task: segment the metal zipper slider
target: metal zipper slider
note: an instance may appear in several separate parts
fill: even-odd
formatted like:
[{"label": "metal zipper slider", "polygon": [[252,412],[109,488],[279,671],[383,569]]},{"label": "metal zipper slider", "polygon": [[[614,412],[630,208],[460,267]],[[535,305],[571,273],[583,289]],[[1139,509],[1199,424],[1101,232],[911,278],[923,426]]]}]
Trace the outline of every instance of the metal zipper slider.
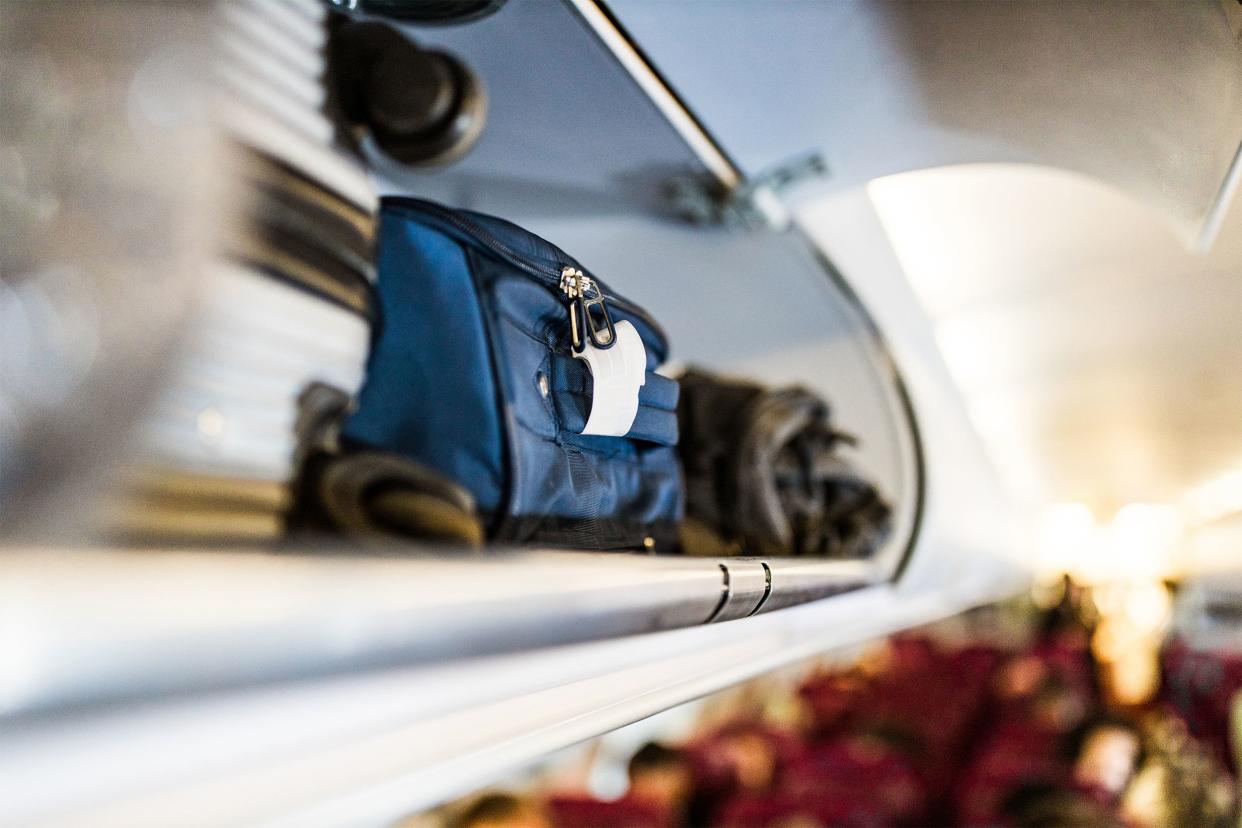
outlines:
[{"label": "metal zipper slider", "polygon": [[569,311],[571,344],[574,351],[580,353],[585,349],[588,339],[597,349],[604,350],[612,347],[616,340],[616,330],[602,294],[592,279],[573,267],[566,266],[561,271],[560,288],[569,300]]},{"label": "metal zipper slider", "polygon": [[576,352],[580,352],[582,348],[580,347],[581,337],[577,313],[575,311],[575,303],[580,294],[580,280],[583,276],[582,272],[567,266],[562,269],[560,281],[560,288],[568,300],[569,316],[571,335],[571,344]]}]

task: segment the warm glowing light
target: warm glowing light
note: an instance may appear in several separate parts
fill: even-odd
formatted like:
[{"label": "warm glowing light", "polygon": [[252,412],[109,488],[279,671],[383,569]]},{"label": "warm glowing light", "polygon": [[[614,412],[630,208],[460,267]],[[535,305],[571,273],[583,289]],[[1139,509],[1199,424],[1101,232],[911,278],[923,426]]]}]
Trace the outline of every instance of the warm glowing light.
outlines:
[{"label": "warm glowing light", "polygon": [[[1045,579],[1067,574],[1086,586],[1116,583],[1132,584],[1157,581],[1172,575],[1185,530],[1178,508],[1162,504],[1130,504],[1120,509],[1108,523],[1098,523],[1089,508],[1080,503],[1065,503],[1051,507],[1044,513],[1036,565],[1038,576]],[[1099,600],[1110,602],[1112,593],[1102,589]],[[1101,607],[1102,612],[1122,611],[1119,607]]]},{"label": "warm glowing light", "polygon": [[1178,548],[1182,540],[1183,525],[1180,513],[1176,507],[1162,504],[1129,504],[1118,511],[1112,520],[1106,549],[1109,560],[1108,568],[1114,577],[1132,581],[1149,581],[1166,577],[1172,572]]},{"label": "warm glowing light", "polygon": [[1162,630],[1164,624],[1168,618],[1171,610],[1171,598],[1167,589],[1161,582],[1146,582],[1131,586],[1124,597],[1123,604],[1125,616],[1134,626],[1142,630],[1154,632]]},{"label": "warm glowing light", "polygon": [[1126,594],[1125,585],[1118,583],[1102,584],[1091,591],[1092,601],[1099,615],[1103,617],[1108,617],[1120,614],[1123,610]]},{"label": "warm glowing light", "polygon": [[1172,601],[1168,588],[1160,581],[1116,581],[1095,587],[1092,591],[1092,598],[1100,617],[1091,641],[1092,648],[1112,697],[1121,704],[1138,704],[1148,700],[1158,688],[1159,672],[1157,655],[1171,616]]},{"label": "warm glowing light", "polygon": [[1120,658],[1112,663],[1108,672],[1113,697],[1122,704],[1133,705],[1144,703],[1151,698],[1158,687],[1159,679],[1159,666],[1157,660],[1150,651],[1137,647],[1129,650]]},{"label": "warm glowing light", "polygon": [[1064,503],[1049,507],[1044,513],[1041,528],[1037,566],[1039,577],[1058,577],[1064,573],[1074,573],[1084,556],[1089,555],[1097,528],[1094,516],[1088,507],[1080,503]]}]

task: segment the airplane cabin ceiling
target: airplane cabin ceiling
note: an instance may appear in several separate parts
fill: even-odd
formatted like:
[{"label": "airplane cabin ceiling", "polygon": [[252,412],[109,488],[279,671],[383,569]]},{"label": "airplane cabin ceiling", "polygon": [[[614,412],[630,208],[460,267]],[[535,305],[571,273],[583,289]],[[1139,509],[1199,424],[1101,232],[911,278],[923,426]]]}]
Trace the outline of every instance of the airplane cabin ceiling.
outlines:
[{"label": "airplane cabin ceiling", "polygon": [[639,45],[746,173],[754,175],[813,149],[822,152],[830,167],[829,188],[848,187],[896,172],[967,162],[1029,162],[1074,170],[1111,182],[1170,216],[1188,239],[1203,233],[1242,138],[1242,42],[1236,28],[1242,16],[1219,1],[1066,3],[1055,0],[1014,3],[928,2],[714,0],[709,14],[662,0],[613,0],[608,4]]},{"label": "airplane cabin ceiling", "polygon": [[1085,501],[1104,516],[1127,502],[1175,502],[1193,486],[1242,463],[1242,200],[1235,198],[1212,249],[1202,256],[1189,252],[1160,217],[1117,191],[1075,174],[1024,165],[974,165],[908,173],[874,181],[867,190],[898,259],[933,321],[936,339],[1001,474],[1025,501]]}]

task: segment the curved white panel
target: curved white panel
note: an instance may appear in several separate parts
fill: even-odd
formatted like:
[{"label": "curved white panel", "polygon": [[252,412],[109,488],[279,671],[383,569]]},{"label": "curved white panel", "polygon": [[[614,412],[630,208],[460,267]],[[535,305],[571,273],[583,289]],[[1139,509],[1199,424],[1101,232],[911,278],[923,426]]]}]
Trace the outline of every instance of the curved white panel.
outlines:
[{"label": "curved white panel", "polygon": [[749,176],[815,148],[824,152],[832,172],[828,188],[850,187],[896,172],[967,162],[1030,162],[1076,170],[1113,183],[1165,213],[1189,239],[1207,228],[1242,140],[1242,44],[1220,0],[1161,2],[923,2],[716,0],[708,13],[664,0],[612,0],[608,3],[630,34]]}]

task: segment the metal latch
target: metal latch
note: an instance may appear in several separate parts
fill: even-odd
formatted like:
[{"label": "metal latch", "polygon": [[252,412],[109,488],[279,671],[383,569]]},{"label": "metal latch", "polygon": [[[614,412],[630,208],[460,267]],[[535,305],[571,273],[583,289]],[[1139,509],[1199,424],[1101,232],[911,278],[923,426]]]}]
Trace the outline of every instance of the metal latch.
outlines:
[{"label": "metal latch", "polygon": [[802,182],[828,175],[828,165],[818,152],[812,152],[772,168],[731,188],[726,188],[715,179],[707,176],[683,176],[667,181],[666,193],[670,206],[679,216],[693,223],[782,230],[788,227],[791,218],[780,197],[781,193]]}]

